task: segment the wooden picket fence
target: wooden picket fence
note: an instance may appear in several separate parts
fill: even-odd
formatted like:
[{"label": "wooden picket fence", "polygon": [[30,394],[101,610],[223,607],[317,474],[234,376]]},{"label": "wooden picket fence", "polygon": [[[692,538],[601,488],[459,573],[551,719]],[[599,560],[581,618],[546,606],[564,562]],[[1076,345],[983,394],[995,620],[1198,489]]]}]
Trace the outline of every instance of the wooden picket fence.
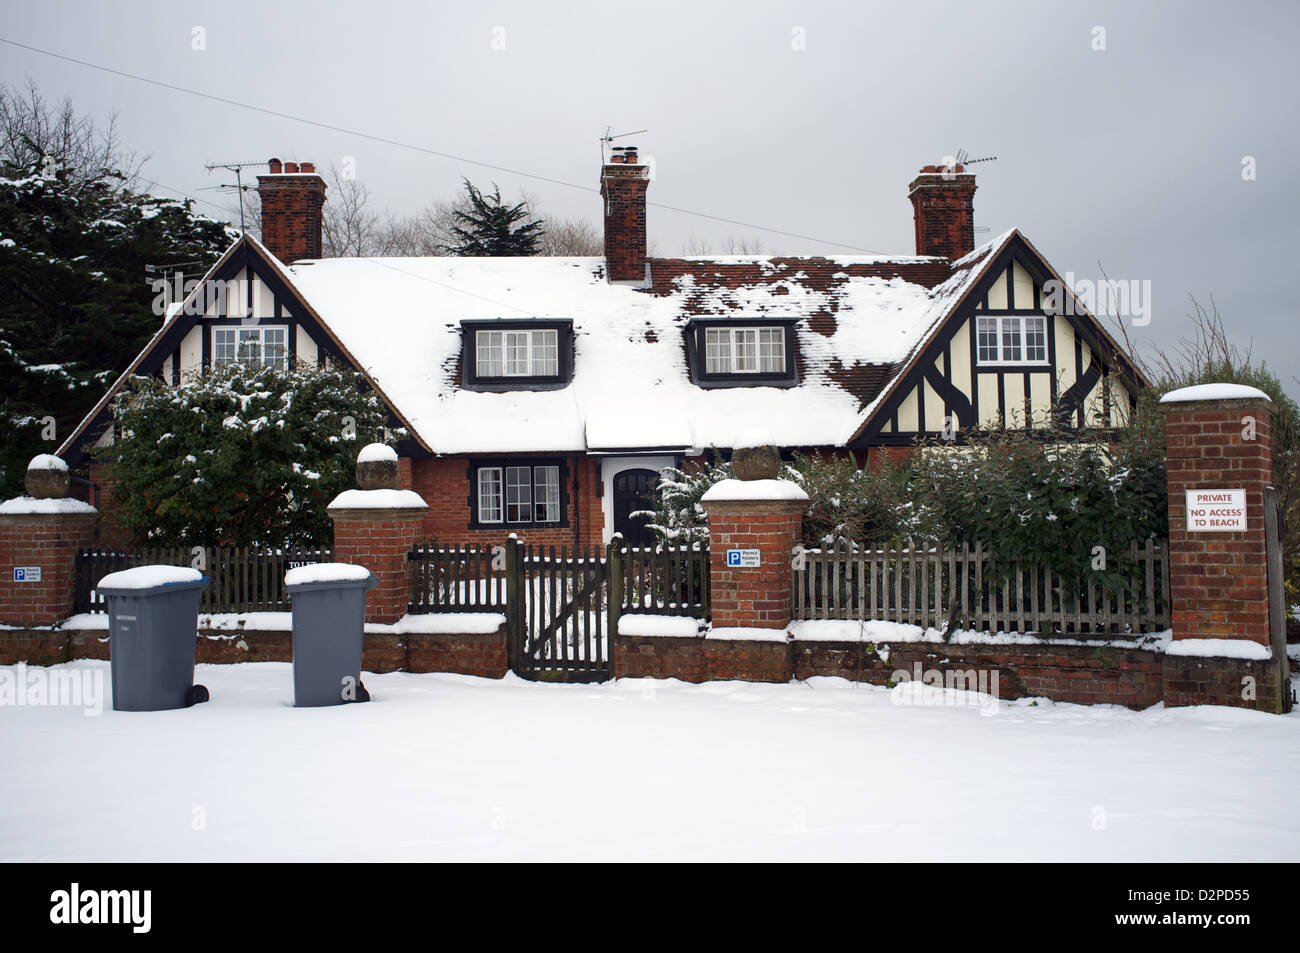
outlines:
[{"label": "wooden picket fence", "polygon": [[[655,547],[621,547],[617,570],[606,583],[610,591],[621,594],[621,611],[708,618],[709,614],[709,551],[707,545],[687,544]],[[408,554],[408,559],[416,564],[410,613],[464,612],[502,612],[509,603],[509,582],[505,573],[505,546],[440,546],[430,543],[416,545]],[[564,558],[574,558],[567,548],[556,551]],[[537,548],[536,553],[546,555],[545,548]]]},{"label": "wooden picket fence", "polygon": [[622,594],[622,611],[699,618],[710,618],[709,561],[709,547],[699,544],[679,544],[654,547],[631,547],[623,550],[622,578],[610,581]]},{"label": "wooden picket fence", "polygon": [[408,559],[415,563],[413,595],[408,611],[412,613],[457,612],[502,612],[507,603],[507,580],[505,574],[505,546],[489,547],[464,546],[454,547],[441,547],[434,544],[419,544],[408,553]]},{"label": "wooden picket fence", "polygon": [[1167,629],[1171,624],[1170,573],[1167,541],[1148,541],[1129,545],[1125,585],[1117,591],[1108,590],[1097,577],[1068,581],[1041,565],[1015,565],[1010,575],[993,576],[989,549],[981,544],[928,548],[890,548],[845,544],[826,550],[804,550],[795,565],[792,590],[792,614],[795,619],[877,619],[937,628],[945,626],[982,631],[1011,631],[1049,636],[1104,635],[1123,637]]},{"label": "wooden picket fence", "polygon": [[76,588],[74,607],[76,612],[105,612],[105,599],[96,589],[99,580],[109,573],[145,565],[173,565],[199,568],[211,581],[200,598],[200,612],[291,611],[291,603],[282,581],[287,570],[306,563],[333,561],[331,549],[263,550],[252,548],[202,547],[202,554],[189,547],[158,547],[128,552],[96,549],[78,549],[75,560]]}]

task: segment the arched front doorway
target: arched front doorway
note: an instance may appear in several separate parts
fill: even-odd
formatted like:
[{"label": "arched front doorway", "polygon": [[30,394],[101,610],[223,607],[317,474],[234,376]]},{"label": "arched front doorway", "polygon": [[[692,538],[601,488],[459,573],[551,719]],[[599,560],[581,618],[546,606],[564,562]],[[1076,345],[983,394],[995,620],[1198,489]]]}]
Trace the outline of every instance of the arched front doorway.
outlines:
[{"label": "arched front doorway", "polygon": [[648,469],[628,469],[617,473],[613,479],[613,521],[614,531],[623,535],[626,544],[630,546],[644,546],[653,544],[653,535],[646,527],[649,516],[632,516],[636,512],[654,509],[653,493],[660,474],[656,471]]}]

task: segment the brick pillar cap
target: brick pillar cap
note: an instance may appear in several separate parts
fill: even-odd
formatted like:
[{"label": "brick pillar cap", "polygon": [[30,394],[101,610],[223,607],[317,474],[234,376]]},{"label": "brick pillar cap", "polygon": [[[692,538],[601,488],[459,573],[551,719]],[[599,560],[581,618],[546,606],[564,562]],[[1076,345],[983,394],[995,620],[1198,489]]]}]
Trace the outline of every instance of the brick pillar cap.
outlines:
[{"label": "brick pillar cap", "polygon": [[721,481],[706,491],[701,499],[701,503],[734,502],[772,502],[805,503],[809,500],[807,493],[801,487],[789,480],[775,479],[741,480],[727,479]]},{"label": "brick pillar cap", "polygon": [[[332,517],[346,516],[371,516],[375,518],[385,518],[391,515],[415,515],[428,509],[428,505],[419,494],[411,490],[390,488],[367,490],[355,489],[342,492],[328,505],[327,510]],[[382,515],[377,511],[387,511]]]},{"label": "brick pillar cap", "polygon": [[1237,400],[1263,400],[1271,403],[1271,398],[1263,391],[1247,385],[1224,383],[1211,383],[1185,387],[1171,391],[1162,396],[1159,402],[1163,405],[1182,403]]},{"label": "brick pillar cap", "polygon": [[28,496],[21,496],[0,503],[0,516],[86,516],[95,515],[99,512],[94,506],[73,498],[38,499]]}]

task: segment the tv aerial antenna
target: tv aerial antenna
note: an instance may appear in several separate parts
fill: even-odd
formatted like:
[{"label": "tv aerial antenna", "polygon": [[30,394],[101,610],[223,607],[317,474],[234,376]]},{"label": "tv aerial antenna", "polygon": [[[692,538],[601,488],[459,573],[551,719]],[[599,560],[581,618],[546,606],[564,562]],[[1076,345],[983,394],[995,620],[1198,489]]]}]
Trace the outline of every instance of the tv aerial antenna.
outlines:
[{"label": "tv aerial antenna", "polygon": [[246,232],[243,193],[256,188],[251,185],[245,186],[242,182],[242,169],[249,168],[268,167],[268,162],[264,160],[252,162],[210,162],[205,164],[205,168],[209,173],[217,169],[223,169],[234,172],[236,180],[236,184],[221,184],[215,187],[215,191],[226,192],[236,192],[239,196],[240,228],[241,233]]},{"label": "tv aerial antenna", "polygon": [[648,132],[648,129],[635,130],[618,134],[611,134],[611,127],[607,126],[604,135],[600,137],[601,162],[603,166],[606,162],[606,151],[610,143],[614,140]]},{"label": "tv aerial antenna", "polygon": [[[965,149],[958,149],[954,157],[955,161],[954,165],[959,165],[963,167],[975,164],[996,161],[997,156],[991,156],[971,159]],[[973,231],[977,233],[986,233],[990,231],[990,226],[973,226]]]},{"label": "tv aerial antenna", "polygon": [[958,149],[955,157],[955,164],[964,166],[987,162],[994,161],[999,157],[995,156],[990,156],[973,159],[969,158],[967,151],[963,149]]}]

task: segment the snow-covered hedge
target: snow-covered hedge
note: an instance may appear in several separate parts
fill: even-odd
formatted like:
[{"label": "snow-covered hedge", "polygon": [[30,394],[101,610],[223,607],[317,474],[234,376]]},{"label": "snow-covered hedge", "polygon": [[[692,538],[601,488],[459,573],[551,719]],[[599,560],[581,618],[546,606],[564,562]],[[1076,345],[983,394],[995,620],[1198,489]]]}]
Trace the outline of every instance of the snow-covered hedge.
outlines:
[{"label": "snow-covered hedge", "polygon": [[[154,379],[137,378],[115,403],[118,438],[96,454],[109,462],[121,521],[138,542],[156,545],[307,546],[330,537],[331,525],[325,506],[341,492],[354,486],[356,452],[367,443],[384,441],[386,408],[360,375],[350,371],[302,365],[290,370],[237,363],[171,386]],[[390,438],[405,436],[399,429]]]}]

